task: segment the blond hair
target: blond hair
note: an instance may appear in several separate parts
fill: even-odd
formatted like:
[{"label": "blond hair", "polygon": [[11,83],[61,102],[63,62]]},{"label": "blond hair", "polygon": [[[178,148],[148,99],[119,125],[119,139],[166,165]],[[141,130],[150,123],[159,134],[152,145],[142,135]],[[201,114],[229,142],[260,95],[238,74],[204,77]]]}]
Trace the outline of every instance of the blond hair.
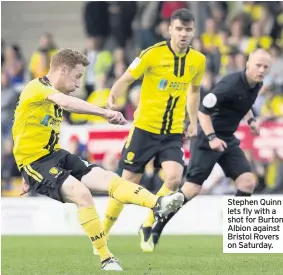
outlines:
[{"label": "blond hair", "polygon": [[64,65],[68,66],[71,70],[72,69],[78,64],[82,64],[85,67],[89,65],[89,61],[87,57],[83,54],[75,50],[69,49],[65,48],[67,49],[62,49],[56,52],[51,58],[50,67],[51,69],[55,69],[59,66]]}]

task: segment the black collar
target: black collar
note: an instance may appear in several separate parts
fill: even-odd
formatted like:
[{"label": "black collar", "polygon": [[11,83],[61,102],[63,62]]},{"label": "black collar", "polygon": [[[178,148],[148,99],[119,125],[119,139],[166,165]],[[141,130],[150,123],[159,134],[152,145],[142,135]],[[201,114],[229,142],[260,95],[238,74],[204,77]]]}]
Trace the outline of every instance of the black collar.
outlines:
[{"label": "black collar", "polygon": [[257,90],[262,86],[262,82],[258,83],[255,83],[257,84],[253,87],[252,88],[248,82],[246,75],[246,70],[245,70],[241,72],[241,77],[243,81],[245,86],[246,86],[247,90],[254,91],[252,90]]},{"label": "black collar", "polygon": [[51,86],[51,82],[50,81],[47,77],[48,76],[44,76],[42,77],[43,81],[47,83]]},{"label": "black collar", "polygon": [[[167,45],[170,51],[172,52],[175,57],[176,55],[176,54],[173,50],[171,46],[171,42],[170,44],[171,39],[168,39],[166,42]],[[185,56],[189,53],[191,47],[189,46],[186,51]]]}]

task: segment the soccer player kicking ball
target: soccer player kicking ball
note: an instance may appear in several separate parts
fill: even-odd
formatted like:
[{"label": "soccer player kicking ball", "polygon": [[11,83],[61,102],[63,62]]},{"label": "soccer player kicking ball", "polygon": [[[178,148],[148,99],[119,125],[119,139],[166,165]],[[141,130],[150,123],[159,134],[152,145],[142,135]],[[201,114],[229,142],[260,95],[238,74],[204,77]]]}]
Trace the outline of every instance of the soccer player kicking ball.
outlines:
[{"label": "soccer player kicking ball", "polygon": [[[259,125],[254,117],[251,109],[261,88],[264,77],[268,74],[271,64],[271,56],[266,50],[258,49],[250,54],[245,70],[241,72],[237,72],[226,76],[219,82],[213,90],[204,97],[200,107],[199,116],[200,126],[198,130],[198,136],[191,141],[191,158],[189,164],[186,178],[187,180],[181,189],[185,197],[185,202],[189,201],[199,194],[203,182],[207,179],[216,163],[220,165],[227,176],[233,179],[237,188],[236,196],[251,196],[256,185],[256,181],[254,176],[251,172],[251,167],[243,152],[239,147],[240,142],[234,135],[243,117],[250,126],[252,134],[259,135]],[[159,239],[162,231],[165,226],[175,213],[162,221],[157,221],[152,228],[151,235],[148,241],[148,246],[153,250]]]},{"label": "soccer player kicking ball", "polygon": [[108,270],[121,271],[122,269],[119,263],[108,249],[106,237],[97,212],[94,205],[91,191],[108,191],[109,195],[123,203],[135,204],[153,209],[155,216],[162,218],[175,211],[182,205],[184,198],[182,194],[175,194],[171,196],[163,197],[155,196],[145,189],[135,184],[122,179],[114,173],[102,169],[94,165],[90,165],[79,157],[60,148],[59,143],[60,126],[63,118],[63,109],[70,112],[101,116],[110,123],[124,125],[126,121],[120,112],[102,109],[77,98],[68,95],[79,88],[84,69],[89,63],[87,57],[80,53],[69,49],[63,49],[53,56],[50,63],[50,72],[44,77],[30,81],[22,92],[15,113],[15,118],[12,131],[14,142],[13,152],[19,169],[28,187],[23,191],[28,192],[31,188],[39,194],[44,195],[61,202],[75,203],[78,208],[78,217],[83,229],[100,255],[102,270]]},{"label": "soccer player kicking ball", "polygon": [[[187,9],[179,9],[172,14],[169,30],[171,39],[154,45],[145,50],[134,60],[125,73],[112,87],[108,101],[108,108],[115,109],[115,100],[128,89],[133,82],[143,76],[143,79],[139,104],[134,116],[134,123],[124,147],[119,164],[120,168],[123,169],[122,178],[139,184],[147,163],[155,156],[155,166],[161,166],[164,172],[165,182],[157,194],[161,196],[177,191],[182,179],[184,162],[184,156],[182,139],[184,131],[184,122],[186,114],[186,108],[189,115],[190,123],[187,133],[190,137],[197,134],[197,113],[200,99],[200,85],[205,69],[206,60],[204,55],[189,46],[194,34],[194,15]],[[104,226],[107,235],[123,209],[123,202],[110,198],[109,205],[105,215]],[[147,243],[154,220],[153,212],[151,212],[141,227],[139,232],[141,236],[141,247],[144,252],[149,249]]]}]

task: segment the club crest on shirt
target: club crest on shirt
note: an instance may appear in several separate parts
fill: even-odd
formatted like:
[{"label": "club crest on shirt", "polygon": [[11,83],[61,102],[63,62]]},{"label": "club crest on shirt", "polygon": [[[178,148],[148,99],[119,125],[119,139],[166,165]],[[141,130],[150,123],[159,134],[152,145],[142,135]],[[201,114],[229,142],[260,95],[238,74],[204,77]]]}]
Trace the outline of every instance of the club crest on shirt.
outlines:
[{"label": "club crest on shirt", "polygon": [[130,161],[132,161],[134,159],[135,155],[133,152],[128,152],[127,156],[127,160]]},{"label": "club crest on shirt", "polygon": [[53,175],[57,175],[59,171],[58,170],[56,167],[52,167],[49,171],[50,174]]}]

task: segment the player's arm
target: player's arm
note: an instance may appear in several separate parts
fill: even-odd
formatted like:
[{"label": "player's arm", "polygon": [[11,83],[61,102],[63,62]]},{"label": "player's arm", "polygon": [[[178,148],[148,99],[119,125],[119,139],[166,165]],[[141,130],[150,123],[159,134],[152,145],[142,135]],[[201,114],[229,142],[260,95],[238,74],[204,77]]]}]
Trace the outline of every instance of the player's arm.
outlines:
[{"label": "player's arm", "polygon": [[203,58],[198,69],[198,71],[195,77],[194,77],[190,86],[187,93],[187,105],[186,103],[187,110],[189,117],[190,125],[188,130],[187,133],[188,136],[195,136],[197,133],[197,127],[198,111],[200,103],[200,88],[202,79],[205,72],[206,64],[206,60],[204,56]]},{"label": "player's arm", "polygon": [[48,95],[47,99],[58,105],[64,109],[65,110],[74,113],[82,114],[95,115],[102,117],[109,121],[110,123],[115,124],[119,124],[123,125],[127,123],[126,119],[123,116],[120,112],[113,111],[104,109],[91,104],[87,102],[77,98],[63,94],[64,93],[52,93]]},{"label": "player's arm", "polygon": [[140,78],[146,71],[148,67],[148,57],[149,53],[142,52],[140,56],[136,58],[135,59],[130,65],[126,72],[123,74],[113,86],[110,92],[110,94],[107,103],[107,107],[110,109],[115,109],[115,103],[116,99],[124,95],[124,94],[128,89],[131,84],[136,80]]},{"label": "player's arm", "polygon": [[111,89],[109,97],[107,101],[107,108],[111,109],[115,109],[115,105],[116,99],[124,95],[126,91],[127,91],[129,87],[135,80],[135,79],[130,73],[126,71],[114,84]]}]

